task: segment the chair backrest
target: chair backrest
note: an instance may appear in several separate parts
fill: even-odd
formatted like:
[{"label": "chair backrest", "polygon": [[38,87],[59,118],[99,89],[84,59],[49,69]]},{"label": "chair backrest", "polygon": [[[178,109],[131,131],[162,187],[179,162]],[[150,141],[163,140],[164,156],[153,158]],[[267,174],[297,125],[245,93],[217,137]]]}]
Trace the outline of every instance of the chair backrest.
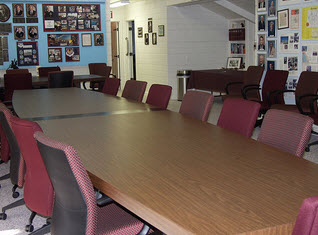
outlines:
[{"label": "chair backrest", "polygon": [[260,132],[257,140],[264,143],[280,149],[290,153],[299,157],[303,155],[306,146],[309,140],[313,123],[313,119],[307,116],[297,113],[283,110],[269,109],[264,118]]},{"label": "chair backrest", "polygon": [[[310,94],[317,94],[318,90],[318,72],[304,71],[301,74],[299,79],[297,85],[295,93],[295,98],[299,97],[303,95]],[[304,99],[301,100],[301,105],[304,111],[305,110],[309,110],[310,103],[310,96],[309,99],[304,98]],[[317,102],[314,103],[315,112],[317,112]]]},{"label": "chair backrest", "polygon": [[97,209],[93,186],[81,161],[77,153],[73,147],[46,137],[42,132],[37,132],[34,135],[40,152],[53,186],[55,194],[53,211],[51,225],[51,230],[52,234],[96,234],[96,223]]},{"label": "chair backrest", "polygon": [[106,78],[105,81],[102,91],[103,93],[111,95],[116,96],[120,85],[120,79],[114,78]]},{"label": "chair backrest", "polygon": [[217,125],[221,127],[238,133],[243,135],[247,137],[251,137],[259,112],[260,108],[260,104],[256,102],[245,100],[241,98],[229,98],[224,101]]},{"label": "chair backrest", "polygon": [[245,74],[244,73],[243,85],[255,84],[259,84],[262,78],[263,73],[264,69],[264,67],[258,66],[249,66]]},{"label": "chair backrest", "polygon": [[49,72],[48,75],[48,87],[51,88],[55,88],[72,87],[73,85],[73,71],[56,71],[54,72]]},{"label": "chair backrest", "polygon": [[48,73],[51,72],[57,71],[61,71],[60,67],[58,66],[54,66],[56,67],[39,67],[38,69],[39,77],[48,77]]},{"label": "chair backrest", "polygon": [[25,73],[29,73],[29,70],[27,69],[7,69],[6,72],[6,74],[10,74]]},{"label": "chair backrest", "polygon": [[90,74],[94,74],[104,76],[107,78],[110,76],[112,66],[111,68],[111,66],[107,66],[107,64],[105,63],[89,63],[88,66],[89,66],[89,70]]},{"label": "chair backrest", "polygon": [[292,235],[311,235],[318,234],[318,196],[313,196],[304,200],[298,213],[297,219],[294,227]]},{"label": "chair backrest", "polygon": [[188,92],[184,95],[182,103],[180,107],[179,113],[198,119],[202,121],[207,121],[212,105],[214,97],[213,95],[205,92],[195,91],[190,90],[192,91],[186,91]]},{"label": "chair backrest", "polygon": [[34,133],[38,131],[42,132],[42,130],[38,124],[34,122],[23,120],[12,115],[11,120],[12,129],[15,136],[20,149],[22,155],[26,165],[26,170],[24,186],[24,200],[28,208],[33,211],[44,216],[50,216],[52,215],[54,191],[46,169],[34,138]]},{"label": "chair backrest", "polygon": [[140,102],[142,101],[147,84],[148,83],[144,81],[128,80],[127,80],[123,91],[122,93],[122,97]]},{"label": "chair backrest", "polygon": [[[8,161],[10,157],[10,151],[9,144],[6,137],[3,129],[1,125],[1,121],[0,123],[0,136],[1,144],[0,153],[1,153],[0,157],[3,162],[8,162]],[[3,105],[2,103],[1,105]]]},{"label": "chair backrest", "polygon": [[4,81],[5,91],[4,100],[7,101],[12,100],[12,97],[14,90],[21,90],[28,89],[32,89],[32,74],[30,73],[20,73],[16,74],[12,73],[13,74],[4,74]]},{"label": "chair backrest", "polygon": [[[262,96],[264,105],[267,107],[269,106],[267,96],[268,93],[272,91],[279,90],[283,90],[285,89],[285,85],[288,77],[288,71],[280,70],[268,70],[266,73],[262,87]],[[283,94],[279,94],[278,99],[279,103],[283,103],[284,99]],[[274,103],[273,96],[270,97],[272,103]]]},{"label": "chair backrest", "polygon": [[170,99],[172,88],[171,86],[158,84],[154,84],[150,87],[146,102],[148,104],[159,107],[163,109],[166,109],[168,105]]},{"label": "chair backrest", "polygon": [[11,157],[10,164],[10,177],[12,184],[17,185],[22,188],[24,182],[25,166],[25,164],[23,158],[21,154],[20,149],[14,134],[11,127],[11,121],[10,121],[13,116],[11,112],[4,104],[0,104],[0,120],[1,126],[5,134],[7,140],[9,144]]}]

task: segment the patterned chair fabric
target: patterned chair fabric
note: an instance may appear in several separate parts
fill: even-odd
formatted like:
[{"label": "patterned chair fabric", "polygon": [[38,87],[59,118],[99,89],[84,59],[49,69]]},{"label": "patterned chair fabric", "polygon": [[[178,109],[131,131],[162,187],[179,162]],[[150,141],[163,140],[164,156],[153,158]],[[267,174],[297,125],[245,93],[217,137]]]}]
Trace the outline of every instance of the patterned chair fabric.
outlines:
[{"label": "patterned chair fabric", "polygon": [[51,72],[57,71],[61,71],[61,70],[59,66],[54,66],[56,67],[39,67],[38,70],[39,77],[48,77],[48,73]]},{"label": "patterned chair fabric", "polygon": [[318,196],[314,196],[308,198],[304,200],[299,211],[295,225],[292,235],[311,235],[318,234]]},{"label": "patterned chair fabric", "polygon": [[114,78],[106,78],[102,91],[103,93],[111,95],[116,96],[120,85],[120,79]]},{"label": "patterned chair fabric", "polygon": [[89,235],[96,234],[136,234],[143,228],[143,223],[134,217],[124,211],[114,204],[111,204],[101,208],[97,207],[93,186],[81,161],[77,153],[73,147],[46,137],[42,132],[36,132],[34,136],[36,140],[45,165],[52,183],[55,192],[54,205],[51,227],[51,235],[67,234],[72,235],[85,234]]},{"label": "patterned chair fabric", "polygon": [[255,102],[237,98],[227,98],[224,102],[218,121],[217,125],[221,127],[238,133],[243,135],[247,137],[251,137],[259,112],[261,104]]},{"label": "patterned chair fabric", "polygon": [[123,97],[127,99],[136,100],[134,101],[140,102],[142,101],[147,84],[147,82],[141,81],[131,80],[127,80],[123,91],[122,96]]},{"label": "patterned chair fabric", "polygon": [[17,141],[24,160],[26,165],[26,169],[24,189],[24,200],[28,208],[33,211],[44,216],[50,217],[52,215],[53,203],[53,197],[54,195],[53,188],[46,169],[34,138],[34,133],[37,131],[42,132],[42,130],[38,124],[34,122],[23,120],[12,115],[11,120],[12,129]]},{"label": "patterned chair fabric", "polygon": [[154,84],[150,87],[146,102],[148,104],[159,107],[162,109],[167,109],[168,104],[170,99],[172,88],[171,86],[158,84]]},{"label": "patterned chair fabric", "polygon": [[58,88],[69,87],[73,87],[73,71],[56,71],[54,72],[49,72],[48,75],[48,87],[51,88]]},{"label": "patterned chair fabric", "polygon": [[290,153],[299,157],[303,155],[306,146],[309,140],[313,123],[313,119],[307,116],[300,114],[283,110],[269,109],[266,114],[263,121],[260,133],[259,132],[258,140],[264,143],[280,149]]},{"label": "patterned chair fabric", "polygon": [[32,74],[30,73],[20,73],[16,74],[12,73],[13,74],[4,74],[4,83],[5,89],[4,100],[7,101],[11,101],[14,90],[21,90],[28,89],[32,89]]},{"label": "patterned chair fabric", "polygon": [[195,91],[190,90],[184,95],[182,103],[180,107],[179,113],[198,119],[205,122],[207,121],[212,105],[214,97],[213,95],[205,92]]}]

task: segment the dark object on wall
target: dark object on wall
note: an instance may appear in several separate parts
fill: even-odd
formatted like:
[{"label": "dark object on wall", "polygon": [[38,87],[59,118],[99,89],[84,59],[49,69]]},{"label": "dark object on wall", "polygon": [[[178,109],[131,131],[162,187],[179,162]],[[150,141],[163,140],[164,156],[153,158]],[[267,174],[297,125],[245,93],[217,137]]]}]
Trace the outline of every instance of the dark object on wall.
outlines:
[{"label": "dark object on wall", "polygon": [[48,45],[49,47],[64,46],[79,46],[79,35],[77,34],[49,34],[47,35],[48,39]]},{"label": "dark object on wall", "polygon": [[13,14],[14,17],[24,17],[24,9],[23,4],[12,4]]},{"label": "dark object on wall", "polygon": [[38,26],[27,26],[28,38],[29,39],[38,39]]},{"label": "dark object on wall", "polygon": [[12,24],[10,23],[0,23],[0,33],[12,33]]},{"label": "dark object on wall", "polygon": [[0,20],[1,22],[5,22],[9,19],[11,14],[10,15],[10,10],[8,6],[4,4],[0,4]]},{"label": "dark object on wall", "polygon": [[153,26],[152,21],[148,21],[148,33],[152,33],[153,31]]},{"label": "dark object on wall", "polygon": [[152,43],[153,45],[157,45],[157,33],[152,33]]},{"label": "dark object on wall", "polygon": [[20,40],[25,39],[25,26],[14,26],[14,37],[16,40]]},{"label": "dark object on wall", "polygon": [[94,45],[97,46],[103,46],[104,44],[104,38],[103,33],[94,33]]},{"label": "dark object on wall", "polygon": [[149,33],[145,33],[145,45],[149,45]]},{"label": "dark object on wall", "polygon": [[17,42],[17,49],[18,65],[21,66],[30,66],[39,65],[38,52],[38,46],[37,42],[33,41],[34,42]]},{"label": "dark object on wall", "polygon": [[25,23],[25,18],[19,17],[21,18],[17,17],[15,18],[13,18],[13,23]]},{"label": "dark object on wall", "polygon": [[66,62],[69,62],[80,61],[80,52],[79,47],[66,47],[65,50],[65,54]]},{"label": "dark object on wall", "polygon": [[27,17],[37,17],[37,5],[35,4],[26,4],[26,13]]},{"label": "dark object on wall", "polygon": [[49,63],[58,62],[62,62],[62,49],[60,48],[49,48],[48,51],[48,59]]},{"label": "dark object on wall", "polygon": [[158,28],[158,35],[159,37],[164,36],[164,25],[159,25]]},{"label": "dark object on wall", "polygon": [[237,29],[229,29],[229,41],[244,41],[245,39],[245,28],[241,28]]},{"label": "dark object on wall", "polygon": [[138,27],[138,38],[142,38],[143,36],[143,28],[142,27]]}]

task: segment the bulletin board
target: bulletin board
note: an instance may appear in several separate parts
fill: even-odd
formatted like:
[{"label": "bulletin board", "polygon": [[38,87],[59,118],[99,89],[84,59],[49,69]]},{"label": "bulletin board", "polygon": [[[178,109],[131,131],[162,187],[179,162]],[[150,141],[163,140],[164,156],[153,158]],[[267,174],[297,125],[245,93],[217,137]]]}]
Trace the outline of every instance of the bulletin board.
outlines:
[{"label": "bulletin board", "polygon": [[37,42],[31,41],[33,42],[17,42],[17,50],[18,66],[32,66],[39,65],[38,49],[38,45]]},{"label": "bulletin board", "polygon": [[100,14],[100,4],[87,4],[83,5],[73,4],[43,4],[43,25],[44,31],[101,31]]}]

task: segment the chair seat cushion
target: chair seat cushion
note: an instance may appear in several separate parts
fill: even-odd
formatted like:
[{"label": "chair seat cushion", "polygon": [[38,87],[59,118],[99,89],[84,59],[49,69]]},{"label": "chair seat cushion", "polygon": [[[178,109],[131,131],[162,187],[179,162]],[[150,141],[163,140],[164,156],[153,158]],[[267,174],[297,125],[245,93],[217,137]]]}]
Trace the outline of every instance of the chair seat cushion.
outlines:
[{"label": "chair seat cushion", "polygon": [[138,234],[143,227],[143,223],[117,206],[117,205],[113,203],[101,208],[98,207],[97,230],[97,234],[114,234],[119,235],[134,234]]}]

